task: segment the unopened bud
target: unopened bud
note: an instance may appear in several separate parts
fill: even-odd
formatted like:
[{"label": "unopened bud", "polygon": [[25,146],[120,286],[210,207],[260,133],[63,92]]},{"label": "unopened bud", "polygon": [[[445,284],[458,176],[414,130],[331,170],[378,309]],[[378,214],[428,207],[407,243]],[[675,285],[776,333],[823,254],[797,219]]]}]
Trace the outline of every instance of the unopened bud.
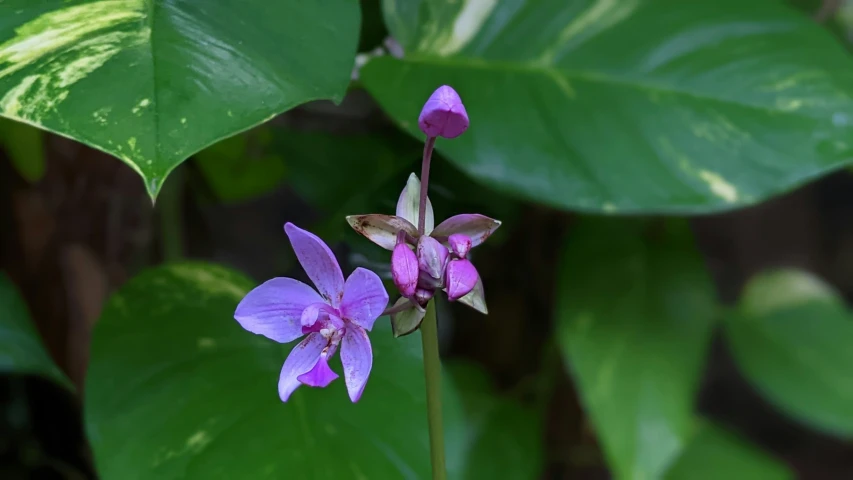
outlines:
[{"label": "unopened bud", "polygon": [[478,278],[478,274],[472,263],[466,259],[454,259],[449,262],[446,271],[446,292],[450,301],[454,301],[466,295],[473,289],[477,282]]},{"label": "unopened bud", "polygon": [[452,252],[460,258],[465,258],[472,247],[472,242],[471,238],[463,234],[453,234],[448,237],[448,242]]},{"label": "unopened bud", "polygon": [[415,292],[417,286],[418,276],[418,261],[416,255],[407,244],[403,243],[397,244],[392,253],[391,264],[391,271],[393,280],[395,285],[404,297],[411,297]]},{"label": "unopened bud", "polygon": [[448,249],[437,240],[428,236],[423,236],[418,240],[417,251],[418,262],[420,270],[434,279],[439,280],[443,277],[444,270],[449,254]]},{"label": "unopened bud", "polygon": [[425,104],[419,116],[418,123],[421,130],[429,137],[437,137],[454,138],[465,132],[469,125],[469,119],[465,108],[458,94],[452,87],[444,85],[438,88],[429,98]]}]

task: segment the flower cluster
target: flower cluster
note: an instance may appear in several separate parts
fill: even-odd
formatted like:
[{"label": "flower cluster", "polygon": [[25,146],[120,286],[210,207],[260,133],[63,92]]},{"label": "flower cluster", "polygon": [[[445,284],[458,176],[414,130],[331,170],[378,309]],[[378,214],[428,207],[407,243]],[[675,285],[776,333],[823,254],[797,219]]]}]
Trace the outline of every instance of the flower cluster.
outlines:
[{"label": "flower cluster", "polygon": [[367,333],[380,315],[390,314],[395,336],[405,335],[417,329],[424,317],[427,304],[439,290],[444,291],[450,301],[458,301],[487,314],[482,281],[468,257],[471,249],[481,244],[500,226],[501,222],[479,214],[465,214],[449,217],[435,228],[433,208],[427,194],[427,178],[435,137],[454,138],[464,133],[469,124],[467,112],[457,93],[450,86],[441,86],[430,96],[419,117],[418,124],[427,137],[424,153],[423,186],[415,174],[411,174],[398,200],[396,215],[369,214],[349,216],[347,220],[354,229],[381,247],[391,251],[391,269],[394,282],[402,295],[392,307],[386,309],[389,298],[379,277],[369,270],[358,268],[345,280],[338,262],[329,248],[320,238],[287,222],[285,231],[301,265],[317,290],[292,278],[274,278],[251,290],[237,307],[234,317],[244,329],[282,343],[306,337],[289,352],[281,371],[278,388],[281,400],[286,402],[299,386],[325,387],[338,377],[328,363],[339,348],[346,386],[351,401],[356,402],[362,395],[372,367],[372,349]]},{"label": "flower cluster", "polygon": [[445,291],[450,301],[459,301],[483,313],[487,313],[482,282],[474,266],[467,257],[471,249],[481,244],[501,225],[500,221],[478,214],[462,214],[450,217],[434,228],[434,214],[431,202],[426,200],[424,233],[420,234],[415,226],[419,213],[417,199],[422,185],[415,174],[411,174],[397,202],[396,215],[372,214],[348,216],[347,220],[353,229],[379,246],[392,251],[391,262],[392,278],[402,296],[392,308],[393,324],[397,336],[404,335],[416,329],[423,318],[427,302],[440,290]]}]

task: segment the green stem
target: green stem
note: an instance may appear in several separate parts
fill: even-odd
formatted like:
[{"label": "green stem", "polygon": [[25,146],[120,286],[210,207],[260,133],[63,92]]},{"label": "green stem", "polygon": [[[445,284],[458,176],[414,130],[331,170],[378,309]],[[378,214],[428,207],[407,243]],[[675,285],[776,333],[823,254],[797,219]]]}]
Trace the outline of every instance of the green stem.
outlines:
[{"label": "green stem", "polygon": [[177,168],[170,175],[167,182],[163,185],[163,189],[158,204],[160,208],[160,222],[161,246],[163,257],[166,262],[179,261],[183,256],[183,236],[181,208],[182,210],[183,178],[182,169]]},{"label": "green stem", "polygon": [[433,300],[428,303],[425,316],[420,328],[421,332],[426,386],[428,419],[432,473],[433,480],[446,480],[445,455],[443,440],[443,432],[441,396],[441,366],[439,354],[435,301]]}]

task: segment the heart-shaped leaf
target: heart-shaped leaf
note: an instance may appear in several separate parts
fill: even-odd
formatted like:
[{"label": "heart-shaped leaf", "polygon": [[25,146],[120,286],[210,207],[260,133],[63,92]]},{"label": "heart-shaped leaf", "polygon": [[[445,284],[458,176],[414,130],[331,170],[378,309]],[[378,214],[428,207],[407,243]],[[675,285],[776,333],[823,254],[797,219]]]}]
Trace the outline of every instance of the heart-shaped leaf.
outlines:
[{"label": "heart-shaped leaf", "polygon": [[401,127],[423,139],[417,125],[418,113],[431,92],[441,84],[451,84],[462,96],[472,123],[467,133],[451,141],[439,140],[435,147],[474,177],[487,184],[522,197],[563,208],[602,212],[709,212],[753,203],[802,183],[849,160],[853,154],[853,62],[847,52],[812,19],[777,0],[721,0],[716,2],[557,0],[526,2],[417,0],[383,2],[386,24],[405,50],[402,60],[387,56],[371,59],[359,74],[364,85]]},{"label": "heart-shaped leaf", "polygon": [[346,0],[299,1],[233,0],[6,0],[0,3],[0,115],[32,124],[82,142],[121,158],[144,178],[149,193],[155,197],[168,173],[187,157],[218,140],[248,128],[305,101],[324,98],[341,99],[349,80],[357,42],[360,12],[357,2]]},{"label": "heart-shaped leaf", "polygon": [[713,287],[699,255],[695,249],[685,223],[673,223],[660,230],[645,231],[641,222],[586,219],[571,232],[561,260],[557,297],[558,343],[578,386],[585,409],[591,418],[615,478],[659,478],[685,445],[693,419],[693,401],[712,328],[715,300]]},{"label": "heart-shaped leaf", "polygon": [[[293,344],[284,346],[243,330],[233,318],[234,308],[253,284],[240,275],[213,265],[183,264],[155,268],[135,278],[113,296],[95,330],[86,397],[87,424],[100,475],[105,479],[230,478],[316,478],[426,478],[430,474],[424,386],[419,334],[394,340],[386,319],[379,319],[370,335],[374,356],[373,370],[362,399],[354,405],[349,401],[342,377],[326,389],[299,388],[287,403],[280,402],[276,387],[282,363]],[[332,367],[341,372],[338,359]],[[451,404],[448,415],[454,416]]]},{"label": "heart-shaped leaf", "polygon": [[766,398],[791,415],[820,429],[847,437],[853,437],[853,316],[840,296],[818,278],[808,273],[794,270],[781,270],[763,274],[750,281],[745,290],[737,310],[727,317],[725,331],[733,356],[744,374]]}]

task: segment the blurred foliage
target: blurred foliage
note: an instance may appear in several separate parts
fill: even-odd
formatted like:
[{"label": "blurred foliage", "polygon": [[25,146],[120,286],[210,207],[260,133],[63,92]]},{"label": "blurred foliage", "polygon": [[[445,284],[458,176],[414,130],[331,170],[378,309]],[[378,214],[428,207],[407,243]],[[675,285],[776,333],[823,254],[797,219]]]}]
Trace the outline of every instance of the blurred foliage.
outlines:
[{"label": "blurred foliage", "polygon": [[693,420],[693,402],[711,335],[715,305],[713,286],[692,241],[686,222],[675,221],[662,224],[610,219],[585,219],[573,231],[565,246],[559,268],[560,278],[557,287],[560,295],[556,310],[559,331],[557,341],[578,385],[583,403],[595,426],[610,464],[618,478],[659,478],[684,446]]},{"label": "blurred foliage", "polygon": [[849,438],[853,437],[853,336],[853,316],[841,297],[822,281],[809,273],[793,270],[782,270],[766,273],[755,278],[746,286],[738,308],[727,318],[725,331],[734,357],[744,373],[763,395],[789,414],[822,430]]},{"label": "blurred foliage", "polygon": [[31,183],[38,182],[44,175],[45,171],[44,136],[43,131],[27,124],[11,121],[0,117],[0,145],[5,151],[13,166],[24,179]]},{"label": "blurred foliage", "polygon": [[726,480],[737,479],[790,480],[794,478],[791,472],[783,465],[765,453],[740,439],[736,435],[706,421],[701,421],[686,448],[665,476],[666,480]]},{"label": "blurred foliage", "polygon": [[4,273],[0,272],[0,372],[16,374],[33,374],[42,376],[70,388],[71,384],[64,375],[54,364],[44,347],[37,331],[31,322],[26,305],[12,282]]}]

